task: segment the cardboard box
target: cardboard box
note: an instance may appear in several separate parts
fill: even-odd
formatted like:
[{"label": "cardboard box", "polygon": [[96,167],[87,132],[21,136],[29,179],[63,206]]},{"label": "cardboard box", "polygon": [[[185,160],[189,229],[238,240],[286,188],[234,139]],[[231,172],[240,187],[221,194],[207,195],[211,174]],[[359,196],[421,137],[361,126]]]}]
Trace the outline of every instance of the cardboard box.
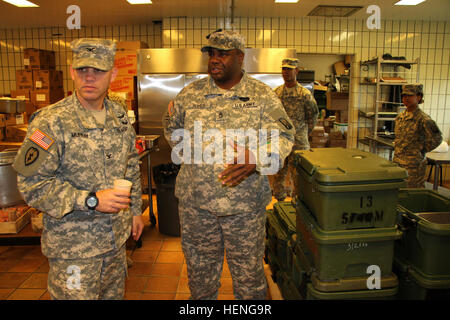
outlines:
[{"label": "cardboard box", "polygon": [[37,69],[55,69],[56,64],[55,63],[55,52],[53,51],[39,49],[31,48],[25,48],[24,51],[24,66],[26,70]]},{"label": "cardboard box", "polygon": [[62,89],[55,89],[53,90],[32,90],[30,94],[31,96],[31,102],[38,108],[49,105],[55,103],[64,98],[64,93]]},{"label": "cardboard box", "polygon": [[330,147],[341,147],[346,148],[347,144],[347,140],[346,139],[344,140],[345,139],[339,140],[334,140],[330,139],[329,144]]},{"label": "cardboard box", "polygon": [[0,128],[5,127],[6,127],[6,114],[0,114]]},{"label": "cardboard box", "polygon": [[11,90],[10,94],[12,99],[13,98],[24,99],[30,101],[30,90],[28,89],[23,89],[19,90]]},{"label": "cardboard box", "polygon": [[130,50],[135,51],[139,49],[148,48],[148,44],[144,42],[140,41],[118,41],[116,47],[116,51],[119,52],[125,50]]},{"label": "cardboard box", "polygon": [[63,90],[63,75],[62,71],[56,70],[33,70],[33,90],[57,90],[55,89]]},{"label": "cardboard box", "polygon": [[137,55],[136,51],[127,50],[123,50],[125,51],[116,52],[115,60],[114,64],[118,71],[118,76],[133,76],[137,75]]},{"label": "cardboard box", "polygon": [[15,234],[21,231],[25,226],[25,225],[29,223],[31,218],[31,213],[29,210],[23,214],[17,220],[13,221],[4,222],[0,222],[0,234]]},{"label": "cardboard box", "polygon": [[349,100],[349,95],[348,93],[340,92],[335,92],[327,91],[326,96],[327,100],[327,104],[326,108],[329,110],[348,110]]},{"label": "cardboard box", "polygon": [[326,144],[328,140],[328,137],[324,136],[320,137],[317,137],[313,136],[311,142],[314,144]]},{"label": "cardboard box", "polygon": [[313,137],[321,137],[325,136],[325,132],[324,127],[316,126],[315,126],[312,131],[310,135]]},{"label": "cardboard box", "polygon": [[344,137],[343,133],[339,130],[334,130],[330,131],[329,135],[330,141],[333,140],[343,140],[344,138]]},{"label": "cardboard box", "polygon": [[7,126],[6,129],[6,140],[8,141],[19,142],[23,142],[26,136],[27,132],[28,125],[18,125],[14,126]]},{"label": "cardboard box", "polygon": [[337,110],[336,113],[336,122],[344,123],[348,123],[348,111],[346,110]]},{"label": "cardboard box", "polygon": [[16,90],[32,90],[33,88],[33,74],[31,70],[16,70]]},{"label": "cardboard box", "polygon": [[115,80],[110,84],[110,88],[109,89],[114,92],[123,92],[127,93],[127,100],[130,100],[135,98],[135,80],[133,76],[117,76]]},{"label": "cardboard box", "polygon": [[137,110],[137,104],[135,99],[127,99],[126,101],[128,111],[129,110]]},{"label": "cardboard box", "polygon": [[10,114],[5,114],[6,116],[6,127],[11,126],[21,125],[29,123],[28,122],[28,117],[25,111],[24,113]]},{"label": "cardboard box", "polygon": [[348,71],[346,72],[347,69],[345,65],[345,61],[338,61],[333,65],[334,67],[335,74],[338,76],[345,74],[348,74]]}]

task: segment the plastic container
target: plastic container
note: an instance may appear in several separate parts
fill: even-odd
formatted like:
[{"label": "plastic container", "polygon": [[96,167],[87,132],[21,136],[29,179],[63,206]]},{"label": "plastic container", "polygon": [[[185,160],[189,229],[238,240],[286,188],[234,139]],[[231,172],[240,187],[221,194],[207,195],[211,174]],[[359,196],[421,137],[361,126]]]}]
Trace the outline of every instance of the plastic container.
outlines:
[{"label": "plastic container", "polygon": [[373,265],[378,266],[381,277],[391,275],[392,269],[394,246],[394,240],[401,238],[401,232],[395,227],[349,230],[325,231],[319,227],[309,211],[300,201],[297,207],[297,226],[298,234],[300,239],[299,244],[310,262],[319,280],[337,280],[342,278],[361,277],[369,277],[368,267]]},{"label": "plastic container", "polygon": [[381,228],[394,226],[396,222],[396,207],[399,188],[405,186],[405,180],[407,176],[406,170],[374,154],[355,149],[335,148],[320,148],[304,151],[295,151],[295,161],[298,176],[295,183],[296,201],[303,200],[317,219],[319,226],[326,231],[367,228],[377,227]]},{"label": "plastic container", "polygon": [[292,203],[285,201],[277,202],[273,205],[273,209],[274,213],[283,229],[287,234],[292,235],[296,234],[296,210]]},{"label": "plastic container", "polygon": [[289,269],[290,263],[289,251],[288,249],[291,245],[291,239],[286,233],[280,225],[278,220],[273,212],[268,214],[267,215],[266,228],[267,232],[266,233],[268,241],[268,245],[271,250],[274,254],[279,264],[281,269],[285,270]]},{"label": "plastic container", "polygon": [[305,297],[302,296],[295,285],[290,277],[283,271],[279,271],[277,274],[276,278],[276,282],[284,299],[287,300],[303,300]]},{"label": "plastic container", "polygon": [[167,235],[179,237],[181,233],[180,230],[180,222],[178,208],[178,200],[175,196],[175,182],[180,166],[172,164],[162,164],[157,166],[153,167],[153,176],[156,186],[157,207],[158,219],[158,227],[160,232]]},{"label": "plastic container", "polygon": [[395,256],[407,261],[416,269],[428,277],[443,277],[450,276],[450,200],[447,198],[431,190],[421,189],[407,189],[400,192],[398,209],[399,220],[399,224],[403,232],[403,236],[395,245]]},{"label": "plastic container", "polygon": [[307,300],[394,300],[396,297],[398,291],[398,287],[383,289],[364,290],[356,291],[329,292],[323,292],[318,290],[310,283],[307,287]]},{"label": "plastic container", "polygon": [[[316,290],[323,292],[339,292],[352,291],[369,290],[367,282],[369,276],[367,275],[363,277],[345,278],[333,281],[322,281],[313,273],[311,277],[311,282]],[[398,280],[397,276],[392,272],[391,275],[380,278],[380,289],[376,290],[384,289],[393,288],[398,286]]]},{"label": "plastic container", "polygon": [[434,277],[430,277],[422,273],[406,262],[395,256],[394,261],[394,271],[397,275],[399,279],[399,287],[397,299],[402,300],[450,300],[450,276],[441,278]]}]

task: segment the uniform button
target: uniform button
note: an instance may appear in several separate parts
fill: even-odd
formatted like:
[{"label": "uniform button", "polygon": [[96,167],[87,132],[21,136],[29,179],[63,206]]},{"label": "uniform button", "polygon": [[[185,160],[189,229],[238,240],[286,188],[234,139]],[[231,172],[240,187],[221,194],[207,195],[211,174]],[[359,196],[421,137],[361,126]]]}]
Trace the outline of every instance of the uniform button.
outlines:
[{"label": "uniform button", "polygon": [[222,118],[223,116],[222,112],[219,112],[218,116],[220,117],[218,118]]}]

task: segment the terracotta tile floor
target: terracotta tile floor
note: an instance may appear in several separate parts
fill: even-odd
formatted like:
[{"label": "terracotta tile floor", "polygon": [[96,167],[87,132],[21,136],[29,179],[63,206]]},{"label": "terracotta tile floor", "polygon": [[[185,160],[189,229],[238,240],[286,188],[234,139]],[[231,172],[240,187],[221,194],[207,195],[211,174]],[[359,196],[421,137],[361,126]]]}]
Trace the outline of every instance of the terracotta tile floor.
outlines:
[{"label": "terracotta tile floor", "polygon": [[[136,300],[181,300],[188,299],[190,295],[187,280],[187,271],[184,257],[181,247],[181,238],[161,234],[156,226],[149,226],[148,208],[144,214],[144,220],[146,224],[142,237],[142,248],[135,248],[135,242],[130,240],[127,244],[127,254],[133,259],[133,264],[128,270],[128,277],[126,281],[125,299]],[[49,268],[47,258],[43,256],[39,245],[33,246],[0,246],[0,300],[49,300],[50,296],[47,290],[47,277]],[[233,300],[232,281],[229,269],[225,260],[221,282],[218,299]],[[156,201],[154,197],[154,210],[156,215]],[[273,207],[271,202],[268,208]]]}]

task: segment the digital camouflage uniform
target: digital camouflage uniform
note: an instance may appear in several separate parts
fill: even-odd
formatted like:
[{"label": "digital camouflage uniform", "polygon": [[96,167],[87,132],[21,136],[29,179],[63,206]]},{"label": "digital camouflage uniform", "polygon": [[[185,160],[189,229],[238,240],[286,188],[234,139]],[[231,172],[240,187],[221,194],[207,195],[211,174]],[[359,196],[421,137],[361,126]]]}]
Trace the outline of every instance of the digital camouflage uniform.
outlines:
[{"label": "digital camouflage uniform", "polygon": [[[135,146],[135,133],[122,106],[105,98],[103,105],[106,109],[106,120],[104,124],[98,123],[91,111],[84,108],[75,94],[54,104],[36,111],[31,117],[26,138],[20,149],[13,165],[18,174],[18,187],[26,202],[31,206],[44,212],[41,245],[43,254],[49,259],[50,269],[48,279],[48,290],[53,299],[123,299],[126,271],[125,242],[130,237],[133,215],[141,215],[141,188],[138,156]],[[130,208],[116,213],[108,214],[88,209],[85,202],[89,192],[112,188],[114,179],[126,179],[132,182]],[[70,287],[67,283],[80,278],[80,286]]]},{"label": "digital camouflage uniform", "polygon": [[[193,299],[217,299],[225,247],[228,263],[232,277],[235,299],[266,299],[266,283],[263,266],[265,227],[265,207],[271,202],[271,193],[267,177],[257,172],[252,174],[235,187],[223,187],[218,176],[225,168],[223,163],[183,163],[176,180],[175,194],[179,200],[179,208],[183,251],[186,259],[190,291]],[[194,121],[201,121],[201,131],[203,135],[210,129],[218,129],[222,134],[223,140],[215,142],[224,146],[230,142],[225,139],[227,129],[279,129],[279,160],[276,154],[271,155],[277,159],[277,165],[281,165],[291,150],[295,131],[280,102],[272,90],[261,82],[250,77],[244,72],[241,81],[229,90],[220,89],[210,77],[199,80],[189,85],[181,91],[169,106],[168,113],[164,119],[164,135],[173,149],[176,144],[171,138],[176,129],[185,129],[192,137],[192,149],[200,144],[202,152],[207,147],[205,143],[194,141]],[[235,33],[216,32],[208,43],[224,49],[237,48]],[[257,171],[261,171],[263,166],[258,160]]]},{"label": "digital camouflage uniform", "polygon": [[[319,112],[317,104],[313,96],[309,90],[297,83],[294,89],[289,90],[284,84],[276,88],[275,92],[280,99],[287,114],[295,126],[296,132],[294,145],[292,150],[309,150],[309,144],[308,137],[317,122],[317,117]],[[269,177],[274,197],[278,200],[283,200],[287,196],[292,195],[294,183],[296,176],[296,172],[294,164],[294,153],[293,152],[286,158],[284,166],[277,174]],[[297,68],[297,59],[284,59],[282,62],[282,67]]]},{"label": "digital camouflage uniform", "polygon": [[[394,156],[393,161],[408,171],[407,188],[424,188],[427,160],[425,154],[435,149],[442,141],[442,134],[434,121],[418,107],[412,113],[404,111],[396,117],[395,124]],[[410,94],[423,93],[422,89],[422,85],[417,84],[415,85],[408,85],[403,87],[402,94]]]}]

